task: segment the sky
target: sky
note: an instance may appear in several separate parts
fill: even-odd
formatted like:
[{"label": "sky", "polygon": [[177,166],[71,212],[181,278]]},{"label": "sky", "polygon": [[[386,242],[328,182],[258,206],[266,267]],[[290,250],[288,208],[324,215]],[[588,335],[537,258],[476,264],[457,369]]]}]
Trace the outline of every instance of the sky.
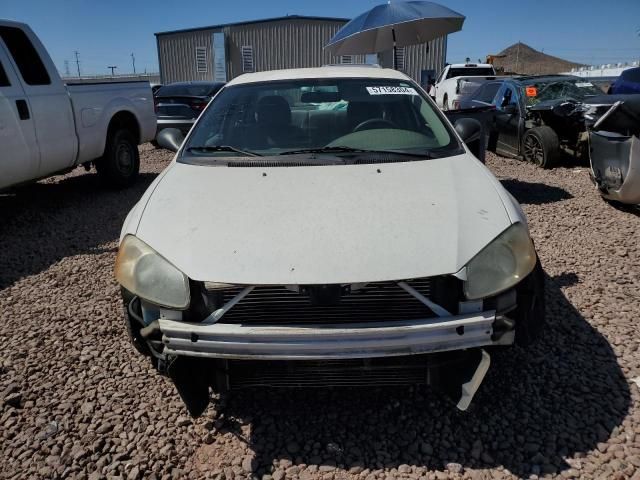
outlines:
[{"label": "sky", "polygon": [[[77,51],[82,74],[105,74],[111,72],[106,66],[117,65],[116,74],[133,72],[131,53],[135,56],[136,71],[154,72],[158,70],[155,32],[296,14],[352,18],[383,1],[379,0],[324,0],[312,2],[297,0],[234,0],[226,2],[210,0],[165,1],[159,0],[0,0],[0,17],[28,23],[44,43],[60,72],[65,74],[65,59],[72,75],[76,73],[75,51]],[[452,63],[462,61],[467,57],[473,60],[484,59],[487,54],[496,53],[519,40],[547,53],[580,63],[591,64],[613,63],[640,60],[640,0],[475,0],[441,0],[440,3],[467,16],[462,31],[449,35],[447,60]]]}]

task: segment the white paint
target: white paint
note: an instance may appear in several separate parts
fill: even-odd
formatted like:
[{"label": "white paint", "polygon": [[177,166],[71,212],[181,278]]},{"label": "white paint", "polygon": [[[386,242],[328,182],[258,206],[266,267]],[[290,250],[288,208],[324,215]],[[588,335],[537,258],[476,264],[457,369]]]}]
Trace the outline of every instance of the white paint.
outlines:
[{"label": "white paint", "polygon": [[172,164],[152,187],[127,220],[123,233],[135,234],[194,280],[256,285],[361,283],[416,278],[457,272],[488,243],[520,217],[508,194],[482,164],[469,154],[447,158],[387,164],[301,167],[237,168]]}]

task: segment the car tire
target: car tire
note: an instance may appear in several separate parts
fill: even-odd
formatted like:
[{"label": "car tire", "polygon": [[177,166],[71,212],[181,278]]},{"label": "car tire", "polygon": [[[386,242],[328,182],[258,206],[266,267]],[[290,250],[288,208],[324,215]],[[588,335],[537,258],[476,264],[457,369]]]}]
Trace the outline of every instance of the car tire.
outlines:
[{"label": "car tire", "polygon": [[553,129],[547,126],[539,126],[531,129],[527,131],[523,139],[522,147],[523,157],[526,161],[533,163],[542,168],[551,168],[557,159],[560,151],[560,144],[558,136]]},{"label": "car tire", "polygon": [[112,188],[119,189],[125,188],[134,184],[139,174],[140,160],[136,141],[134,137],[128,130],[122,129],[118,129],[109,132],[107,138],[103,156],[95,162],[97,172],[104,184]]},{"label": "car tire", "polygon": [[516,287],[516,295],[517,307],[514,313],[515,324],[515,341],[517,345],[526,347],[532,344],[539,336],[544,326],[545,322],[546,305],[545,300],[545,273],[538,258],[534,270]]},{"label": "car tire", "polygon": [[443,105],[442,110],[444,111],[448,111],[449,109],[448,96],[446,93],[443,98]]}]

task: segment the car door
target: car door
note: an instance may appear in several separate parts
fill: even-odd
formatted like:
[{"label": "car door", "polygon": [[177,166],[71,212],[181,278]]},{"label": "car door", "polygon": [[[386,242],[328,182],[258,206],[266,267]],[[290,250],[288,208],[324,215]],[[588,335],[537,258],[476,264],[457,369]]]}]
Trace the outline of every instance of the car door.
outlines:
[{"label": "car door", "polygon": [[43,46],[33,33],[13,26],[0,26],[0,40],[3,44],[16,74],[20,77],[23,89],[28,99],[29,116],[33,119],[36,135],[40,149],[40,162],[37,176],[42,177],[73,166],[76,160],[78,145],[70,99],[65,86],[58,75],[53,64],[47,55],[40,55],[39,51],[45,51]]},{"label": "car door", "polygon": [[623,71],[621,77],[622,81],[621,83],[622,87],[620,92],[615,93],[634,94],[640,93],[640,68],[633,68]]},{"label": "car door", "polygon": [[35,133],[34,121],[28,112],[30,111],[28,101],[18,77],[14,71],[4,47],[0,41],[0,144],[2,151],[0,155],[0,189],[24,182],[37,177],[39,165],[39,149]]},{"label": "car door", "polygon": [[518,89],[513,85],[505,82],[498,91],[493,103],[496,107],[495,121],[496,133],[496,151],[501,154],[511,156],[515,156],[519,155],[520,145],[520,135],[522,119],[522,113]]}]

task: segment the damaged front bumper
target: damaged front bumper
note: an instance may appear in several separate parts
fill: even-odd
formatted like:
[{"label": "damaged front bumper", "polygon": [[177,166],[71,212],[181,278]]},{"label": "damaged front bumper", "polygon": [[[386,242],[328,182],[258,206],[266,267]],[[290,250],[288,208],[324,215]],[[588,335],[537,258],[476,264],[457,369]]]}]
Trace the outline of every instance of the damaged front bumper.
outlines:
[{"label": "damaged front bumper", "polygon": [[511,345],[514,340],[513,332],[504,332],[497,339],[494,330],[495,310],[477,313],[399,322],[352,323],[338,326],[321,324],[297,326],[267,325],[263,326],[219,323],[211,324],[190,323],[160,318],[158,322],[165,354],[197,357],[254,360],[309,360],[371,358],[412,355],[459,350],[496,345]]}]

